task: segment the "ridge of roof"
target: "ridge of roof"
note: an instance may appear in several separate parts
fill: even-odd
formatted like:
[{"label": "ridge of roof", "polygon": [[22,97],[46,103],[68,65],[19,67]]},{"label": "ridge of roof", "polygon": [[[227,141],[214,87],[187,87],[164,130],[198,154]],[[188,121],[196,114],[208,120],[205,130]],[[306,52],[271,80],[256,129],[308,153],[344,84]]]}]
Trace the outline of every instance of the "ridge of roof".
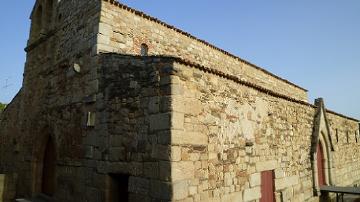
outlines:
[{"label": "ridge of roof", "polygon": [[189,33],[182,30],[172,25],[166,23],[141,11],[137,10],[119,2],[116,0],[102,0],[100,1],[108,2],[113,5],[133,13],[143,18],[157,23],[168,28],[186,36],[197,41],[202,43],[207,46],[216,50],[224,54],[237,60],[265,73],[288,84],[293,86],[306,92],[308,92],[308,90],[297,85],[291,82],[272,73],[267,70],[239,57],[206,41],[198,38]]},{"label": "ridge of roof", "polygon": [[[100,53],[100,55],[110,55],[126,57],[140,58],[149,58],[160,59],[171,60],[180,64],[190,66],[200,70],[226,79],[245,86],[252,88],[268,95],[282,99],[295,103],[307,106],[314,108],[317,108],[317,106],[313,104],[285,95],[279,93],[250,82],[242,80],[238,77],[221,71],[216,69],[211,68],[179,57],[163,55],[155,55],[145,56],[125,54],[115,53]],[[354,118],[338,113],[328,109],[325,109],[327,113],[330,113],[341,117],[347,119],[357,122],[360,122],[360,121]]]}]

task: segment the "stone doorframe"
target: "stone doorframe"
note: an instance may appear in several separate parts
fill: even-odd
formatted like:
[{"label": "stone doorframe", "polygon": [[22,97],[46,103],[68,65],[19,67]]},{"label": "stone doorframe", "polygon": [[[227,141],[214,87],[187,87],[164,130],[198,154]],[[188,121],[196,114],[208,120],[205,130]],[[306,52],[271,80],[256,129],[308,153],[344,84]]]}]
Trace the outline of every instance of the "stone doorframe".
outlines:
[{"label": "stone doorframe", "polygon": [[37,136],[37,141],[34,141],[32,154],[31,171],[32,176],[31,177],[31,185],[32,195],[35,196],[43,191],[42,190],[42,186],[43,166],[45,152],[49,139],[51,138],[55,147],[55,156],[57,156],[57,152],[58,150],[56,140],[56,138],[52,135],[49,134],[53,134],[50,129],[47,127],[40,130],[40,131]]},{"label": "stone doorframe", "polygon": [[311,162],[313,177],[313,189],[315,197],[320,195],[320,190],[318,177],[317,156],[317,147],[320,143],[323,149],[324,164],[323,162],[324,167],[325,181],[326,185],[333,185],[332,170],[333,166],[332,153],[334,151],[334,147],[332,142],[330,128],[329,126],[323,99],[320,98],[315,100],[315,104],[317,107],[314,121],[312,139],[311,152],[310,157],[311,155]]}]

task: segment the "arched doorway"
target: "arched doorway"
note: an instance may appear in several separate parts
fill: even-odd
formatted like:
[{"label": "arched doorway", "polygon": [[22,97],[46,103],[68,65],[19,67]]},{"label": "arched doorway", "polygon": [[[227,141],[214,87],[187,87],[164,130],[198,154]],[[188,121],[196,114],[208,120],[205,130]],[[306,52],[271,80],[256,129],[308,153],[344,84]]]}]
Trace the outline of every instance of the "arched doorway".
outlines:
[{"label": "arched doorway", "polygon": [[317,146],[317,163],[318,179],[318,183],[319,187],[326,185],[325,174],[325,167],[324,165],[325,161],[324,154],[322,146],[322,145],[319,141],[319,144]]},{"label": "arched doorway", "polygon": [[49,137],[45,148],[43,160],[42,176],[41,183],[41,192],[49,196],[53,196],[55,192],[56,176],[56,154],[55,145],[51,137]]}]

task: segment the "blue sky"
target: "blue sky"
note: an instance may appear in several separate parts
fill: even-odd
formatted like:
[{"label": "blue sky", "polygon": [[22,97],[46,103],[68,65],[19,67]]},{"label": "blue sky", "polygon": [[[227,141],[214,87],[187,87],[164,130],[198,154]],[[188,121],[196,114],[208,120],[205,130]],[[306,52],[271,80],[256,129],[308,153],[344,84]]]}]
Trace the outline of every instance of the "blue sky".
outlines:
[{"label": "blue sky", "polygon": [[[237,55],[309,90],[309,98],[311,103],[316,97],[324,97],[327,108],[360,120],[360,25],[360,1],[356,0],[341,1],[337,0],[304,0],[300,1],[276,0],[232,0],[217,1],[211,0],[183,0],[179,1],[159,0],[154,1],[144,0],[123,0],[121,2],[147,13],[184,30],[219,47]],[[2,2],[0,17],[1,26],[0,39],[3,48],[0,49],[0,102],[9,102],[21,86],[25,57],[24,49],[29,31],[29,16],[35,0],[15,0]]]}]

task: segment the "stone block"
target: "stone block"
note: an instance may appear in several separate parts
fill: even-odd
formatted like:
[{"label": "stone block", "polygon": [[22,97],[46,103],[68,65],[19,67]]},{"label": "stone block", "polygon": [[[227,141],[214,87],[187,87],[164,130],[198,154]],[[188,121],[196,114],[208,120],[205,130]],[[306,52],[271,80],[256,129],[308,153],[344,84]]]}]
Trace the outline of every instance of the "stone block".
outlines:
[{"label": "stone block", "polygon": [[112,161],[120,161],[125,159],[126,157],[126,150],[125,152],[124,148],[120,147],[113,147],[109,149],[109,160]]},{"label": "stone block", "polygon": [[189,191],[188,184],[187,180],[181,180],[183,181],[178,181],[173,184],[173,200],[181,200],[187,198],[189,194],[188,189]]},{"label": "stone block", "polygon": [[171,114],[169,113],[163,113],[161,114],[151,115],[149,119],[150,123],[150,131],[164,130],[169,129],[170,129],[170,122]]},{"label": "stone block", "polygon": [[113,31],[112,30],[112,26],[108,24],[100,22],[99,25],[99,33],[103,35],[110,36],[112,36]]},{"label": "stone block", "polygon": [[223,196],[222,195],[221,202],[243,202],[243,193],[241,192],[233,192],[235,193],[230,193]]},{"label": "stone block", "polygon": [[149,97],[149,102],[148,107],[149,113],[152,114],[159,113],[160,109],[160,97],[151,97],[150,99]]},{"label": "stone block", "polygon": [[181,159],[181,147],[177,146],[172,146],[171,149],[171,161],[180,161]]},{"label": "stone block", "polygon": [[172,190],[172,186],[170,182],[160,181],[155,180],[151,180],[150,183],[150,196],[154,197],[155,198],[170,201],[172,200],[172,194],[173,196]]},{"label": "stone block", "polygon": [[195,169],[194,164],[193,162],[189,161],[181,161],[179,162],[172,162],[171,167],[171,177],[172,181],[178,181],[187,179],[189,180],[194,178]]},{"label": "stone block", "polygon": [[204,145],[208,144],[208,137],[206,134],[198,132],[188,132],[177,130],[172,130],[171,132],[171,136],[172,144],[179,145]]},{"label": "stone block", "polygon": [[275,174],[275,177],[276,179],[285,177],[285,173],[283,169],[279,168],[280,169],[275,169],[275,173],[274,171]]},{"label": "stone block", "polygon": [[131,176],[129,179],[128,187],[129,185],[128,191],[132,193],[134,193],[145,194],[145,195],[149,193],[150,188],[150,184],[149,180],[145,178],[135,177]]},{"label": "stone block", "polygon": [[160,180],[169,181],[171,180],[171,173],[172,175],[171,167],[171,163],[173,162],[165,161],[160,161],[159,164],[159,178]]},{"label": "stone block", "polygon": [[271,160],[269,161],[261,161],[256,163],[256,172],[260,172],[264,171],[273,170],[280,166],[278,166],[278,162],[275,160]]},{"label": "stone block", "polygon": [[278,190],[282,190],[286,188],[288,188],[295,185],[299,183],[299,176],[295,175],[295,176],[288,177],[277,179],[275,179],[275,188],[278,192]]},{"label": "stone block", "polygon": [[194,195],[198,193],[198,189],[197,186],[193,186],[189,187],[189,193],[190,195]]},{"label": "stone block", "polygon": [[256,187],[254,188],[246,189],[244,190],[243,201],[246,202],[260,199],[261,197],[261,191],[260,187]]},{"label": "stone block", "polygon": [[98,39],[98,43],[100,44],[104,44],[109,45],[110,43],[110,37],[108,35],[98,34],[98,38],[96,39]]},{"label": "stone block", "polygon": [[250,177],[250,187],[254,187],[262,185],[261,184],[261,174],[259,173],[253,173],[255,174],[251,174]]},{"label": "stone block", "polygon": [[145,177],[150,178],[158,178],[159,176],[159,163],[157,162],[145,162],[144,165],[144,173]]},{"label": "stone block", "polygon": [[171,128],[174,129],[183,130],[184,128],[184,114],[182,113],[177,112],[173,112],[171,116]]},{"label": "stone block", "polygon": [[168,160],[169,162],[170,158],[171,148],[169,146],[165,145],[153,145],[152,150],[151,157],[157,159],[164,160]]}]

